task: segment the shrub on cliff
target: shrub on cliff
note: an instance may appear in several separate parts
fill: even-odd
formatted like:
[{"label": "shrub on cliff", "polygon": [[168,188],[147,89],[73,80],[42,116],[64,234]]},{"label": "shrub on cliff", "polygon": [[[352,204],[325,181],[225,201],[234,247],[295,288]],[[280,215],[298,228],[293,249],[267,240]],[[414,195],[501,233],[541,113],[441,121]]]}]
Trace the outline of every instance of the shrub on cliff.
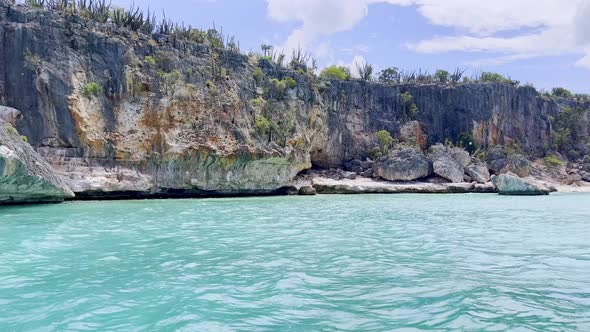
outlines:
[{"label": "shrub on cliff", "polygon": [[91,82],[91,83],[86,84],[84,88],[84,94],[89,98],[94,97],[92,96],[96,97],[100,95],[104,92],[103,87],[99,84],[95,82]]},{"label": "shrub on cliff", "polygon": [[559,168],[563,165],[563,163],[557,156],[553,155],[549,155],[544,158],[544,163],[547,168],[553,170],[555,170]]},{"label": "shrub on cliff", "polygon": [[500,74],[492,72],[482,72],[479,78],[480,82],[490,82],[501,83],[512,84],[513,82],[511,79],[507,78]]},{"label": "shrub on cliff", "polygon": [[385,154],[392,146],[394,142],[393,138],[389,132],[385,130],[382,130],[375,133],[375,136],[380,147],[381,148],[381,152]]},{"label": "shrub on cliff", "polygon": [[414,120],[418,118],[419,112],[417,105],[414,103],[414,99],[413,95],[408,92],[405,92],[401,94],[402,102],[402,106],[404,110],[407,119],[412,120]]},{"label": "shrub on cliff", "polygon": [[448,72],[449,71],[438,69],[434,75],[435,81],[436,79],[439,83],[443,83],[443,84],[448,82],[450,77],[450,73]]},{"label": "shrub on cliff", "polygon": [[254,71],[253,73],[253,77],[255,80],[257,84],[261,84],[264,80],[265,75],[262,69],[261,69],[257,67]]},{"label": "shrub on cliff", "polygon": [[260,134],[264,136],[268,135],[271,127],[271,125],[268,119],[262,115],[260,115],[256,117],[255,122],[256,131]]},{"label": "shrub on cliff", "polygon": [[340,66],[332,66],[325,68],[320,74],[320,79],[325,80],[331,81],[334,80],[346,80],[350,79],[350,70],[347,68]]},{"label": "shrub on cliff", "polygon": [[286,87],[290,88],[291,89],[295,88],[297,84],[294,78],[290,77],[288,77],[283,80],[285,83]]},{"label": "shrub on cliff", "polygon": [[560,87],[557,87],[552,89],[552,93],[551,94],[555,97],[569,98],[573,98],[573,93],[570,91],[564,88]]},{"label": "shrub on cliff", "polygon": [[156,66],[156,61],[153,56],[145,56],[144,61],[147,64],[151,66]]}]

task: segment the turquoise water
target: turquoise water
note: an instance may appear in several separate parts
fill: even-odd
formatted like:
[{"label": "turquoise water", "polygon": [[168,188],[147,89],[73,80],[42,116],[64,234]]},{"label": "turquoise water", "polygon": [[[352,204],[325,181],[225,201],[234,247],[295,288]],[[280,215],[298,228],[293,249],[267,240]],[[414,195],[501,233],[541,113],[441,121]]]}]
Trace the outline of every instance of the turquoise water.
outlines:
[{"label": "turquoise water", "polygon": [[590,331],[590,194],[564,194],[547,197],[510,198],[493,195],[402,195],[289,197],[190,200],[79,202],[56,205],[0,208],[0,331],[53,331],[78,330],[125,331],[338,331],[442,330]]}]

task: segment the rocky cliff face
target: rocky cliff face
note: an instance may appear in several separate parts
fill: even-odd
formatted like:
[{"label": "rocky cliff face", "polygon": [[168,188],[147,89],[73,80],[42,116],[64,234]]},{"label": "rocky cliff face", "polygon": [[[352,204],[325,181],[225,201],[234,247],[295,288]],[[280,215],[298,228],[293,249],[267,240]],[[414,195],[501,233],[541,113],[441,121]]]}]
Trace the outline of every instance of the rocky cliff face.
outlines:
[{"label": "rocky cliff face", "polygon": [[[456,141],[461,134],[470,134],[485,147],[519,141],[527,152],[541,156],[551,143],[551,117],[567,107],[589,107],[566,100],[544,99],[534,89],[500,84],[466,84],[458,86],[386,86],[355,81],[320,83],[304,70],[284,69],[265,60],[255,61],[241,54],[159,35],[150,36],[56,12],[32,9],[0,0],[0,104],[20,110],[21,114],[14,122],[18,130],[53,167],[66,176],[70,186],[81,196],[154,195],[262,194],[275,192],[288,185],[299,172],[312,166],[337,167],[354,158],[364,158],[375,145],[374,132],[384,129],[399,136],[403,123],[418,119],[422,125],[414,127],[426,141],[419,145],[430,145],[447,139]],[[405,91],[412,96],[418,111],[410,112],[402,95]],[[579,135],[586,140],[590,120],[586,111]]]},{"label": "rocky cliff face", "polygon": [[[328,127],[325,132],[328,143],[327,149],[321,146],[313,152],[314,158],[324,166],[333,167],[345,160],[364,157],[374,144],[374,132],[384,129],[400,137],[403,124],[412,119],[419,120],[428,138],[427,146],[447,140],[456,142],[461,135],[471,135],[484,149],[496,145],[507,145],[516,144],[531,156],[538,157],[543,156],[553,144],[551,119],[566,108],[581,108],[585,110],[577,140],[584,143],[577,148],[584,154],[590,153],[588,142],[590,123],[590,105],[564,99],[552,99],[542,96],[532,87],[515,87],[507,84],[493,83],[472,83],[455,86],[431,85],[411,85],[387,86],[356,81],[333,82],[322,95]],[[405,92],[412,96],[418,111],[412,115],[402,96]]]}]

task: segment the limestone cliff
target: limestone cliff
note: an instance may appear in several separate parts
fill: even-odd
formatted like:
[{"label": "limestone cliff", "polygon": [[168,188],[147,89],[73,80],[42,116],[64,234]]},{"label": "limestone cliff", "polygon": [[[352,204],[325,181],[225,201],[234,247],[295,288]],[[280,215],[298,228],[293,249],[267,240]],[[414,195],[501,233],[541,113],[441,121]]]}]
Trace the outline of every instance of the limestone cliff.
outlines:
[{"label": "limestone cliff", "polygon": [[[34,9],[0,0],[0,104],[20,110],[21,114],[15,121],[16,127],[54,168],[66,176],[71,188],[82,197],[209,195],[274,193],[289,185],[298,173],[315,165],[323,167],[337,167],[354,158],[364,158],[375,145],[374,132],[383,129],[399,135],[403,123],[418,119],[428,141],[418,143],[428,145],[447,140],[455,141],[463,134],[471,134],[483,147],[519,142],[524,150],[534,156],[542,156],[552,144],[551,118],[567,107],[590,107],[570,100],[544,98],[533,89],[502,84],[420,85],[387,86],[357,81],[320,82],[305,68],[287,68],[263,59],[253,59],[233,51],[177,39],[169,35],[148,35],[54,11]],[[410,115],[401,96],[405,91],[413,96],[419,112]],[[588,137],[589,112],[585,112],[577,134],[583,143]],[[576,147],[587,153],[587,144]]]}]

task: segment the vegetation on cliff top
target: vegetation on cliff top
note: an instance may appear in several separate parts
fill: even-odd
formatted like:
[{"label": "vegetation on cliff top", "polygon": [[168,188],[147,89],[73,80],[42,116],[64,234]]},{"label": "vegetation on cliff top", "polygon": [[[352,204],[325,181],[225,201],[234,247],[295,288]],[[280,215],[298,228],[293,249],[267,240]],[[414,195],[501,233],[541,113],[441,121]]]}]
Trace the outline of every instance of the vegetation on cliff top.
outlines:
[{"label": "vegetation on cliff top", "polygon": [[[174,22],[164,16],[158,21],[155,12],[149,9],[145,11],[133,5],[128,9],[123,9],[112,5],[105,0],[26,0],[26,4],[35,8],[42,8],[80,16],[101,23],[115,24],[115,26],[146,34],[168,36],[177,40],[181,40],[208,45],[212,47],[224,49],[234,52],[240,52],[239,42],[234,36],[224,35],[223,29],[218,30],[215,25],[209,29],[199,29]],[[434,74],[422,69],[412,70],[400,70],[395,67],[386,68],[375,75],[374,66],[368,63],[356,63],[357,79],[365,81],[377,80],[381,84],[449,84],[454,85],[464,83],[498,83],[519,86],[520,82],[498,73],[490,72],[476,72],[469,77],[465,75],[467,68],[458,68],[451,72],[439,68]],[[251,51],[248,55],[257,60],[261,58],[267,59],[280,67],[288,66],[303,73],[307,73],[314,77],[318,67],[315,59],[300,48],[293,50],[289,63],[285,63],[288,57],[281,51],[275,51],[271,45],[261,44],[262,55]],[[353,76],[349,68],[340,66],[328,66],[319,74],[319,78],[325,80],[352,80]],[[550,93],[541,92],[547,98],[559,97],[566,98],[574,98],[579,101],[590,101],[590,96],[582,94],[575,95],[563,88],[556,88]],[[154,66],[154,58],[146,58],[145,62]],[[255,78],[260,82],[260,76],[257,72]]]}]

